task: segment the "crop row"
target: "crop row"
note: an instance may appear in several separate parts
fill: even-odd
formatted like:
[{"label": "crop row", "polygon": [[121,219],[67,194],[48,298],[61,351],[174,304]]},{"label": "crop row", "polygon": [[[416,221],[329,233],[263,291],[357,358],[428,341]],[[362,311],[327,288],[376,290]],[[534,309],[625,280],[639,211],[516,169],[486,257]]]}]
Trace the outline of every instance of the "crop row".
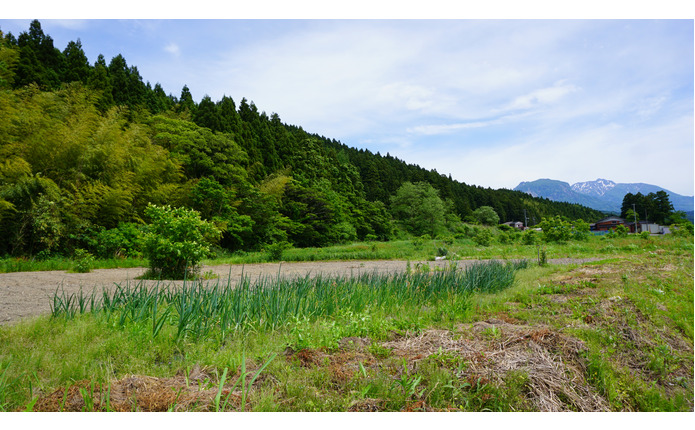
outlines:
[{"label": "crop row", "polygon": [[197,339],[205,338],[213,334],[221,336],[251,327],[276,328],[296,318],[314,318],[332,317],[342,311],[363,312],[367,309],[380,309],[388,313],[398,313],[406,302],[410,306],[424,306],[441,301],[452,301],[455,297],[466,296],[474,292],[495,292],[512,286],[516,270],[527,267],[527,261],[502,263],[494,261],[471,266],[463,270],[449,270],[431,273],[415,273],[389,274],[368,273],[353,277],[308,276],[297,278],[261,277],[252,284],[248,277],[244,277],[234,286],[231,281],[210,283],[200,281],[186,282],[182,285],[159,283],[153,286],[142,281],[117,285],[115,289],[67,294],[63,291],[56,291],[51,304],[52,317],[72,319],[78,315],[88,313],[102,315],[122,326],[130,322],[149,325],[155,338],[166,324],[176,327],[176,338],[191,337]]}]

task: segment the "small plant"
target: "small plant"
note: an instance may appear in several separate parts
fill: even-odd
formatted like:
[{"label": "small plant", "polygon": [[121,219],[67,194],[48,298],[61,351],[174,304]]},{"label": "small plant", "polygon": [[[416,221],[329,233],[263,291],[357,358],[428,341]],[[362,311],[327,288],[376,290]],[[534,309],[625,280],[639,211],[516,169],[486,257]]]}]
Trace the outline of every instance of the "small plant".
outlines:
[{"label": "small plant", "polygon": [[419,273],[426,273],[424,274],[430,273],[431,269],[428,263],[416,263],[416,271]]},{"label": "small plant", "polygon": [[87,273],[91,271],[94,265],[95,257],[84,249],[76,249],[74,253],[74,262],[73,271],[79,273]]},{"label": "small plant", "polygon": [[270,358],[259,368],[248,383],[246,382],[247,378],[251,373],[246,371],[246,359],[245,354],[242,357],[241,369],[239,377],[232,387],[228,391],[228,393],[223,403],[221,403],[223,390],[226,379],[228,368],[224,369],[223,374],[219,381],[217,393],[213,401],[216,412],[223,411],[226,409],[232,392],[237,385],[241,385],[242,395],[240,405],[240,411],[244,411],[246,407],[246,400],[249,390],[258,377],[272,361],[276,356],[278,354],[272,354]]},{"label": "small plant", "polygon": [[369,347],[368,349],[371,354],[376,358],[379,359],[383,359],[387,358],[392,354],[392,350],[381,345],[376,343],[372,343]]},{"label": "small plant", "polygon": [[547,255],[545,247],[540,247],[542,246],[538,245],[538,265],[542,267],[547,265]]},{"label": "small plant", "polygon": [[208,270],[201,276],[203,280],[210,280],[219,278],[219,274],[218,276],[214,271],[210,270]]},{"label": "small plant", "polygon": [[280,241],[282,242],[277,242],[270,244],[265,247],[265,251],[266,251],[268,255],[268,259],[271,261],[282,261],[284,251],[291,248],[291,243],[284,241]]},{"label": "small plant", "polygon": [[493,325],[492,326],[483,330],[482,333],[483,335],[492,339],[496,339],[500,337],[501,337],[501,333],[500,329]]},{"label": "small plant", "polygon": [[405,359],[403,359],[403,372],[400,377],[401,378],[396,379],[395,384],[400,386],[406,399],[412,398],[416,393],[417,388],[420,383],[422,379],[422,376],[416,374],[412,375],[409,373]]}]

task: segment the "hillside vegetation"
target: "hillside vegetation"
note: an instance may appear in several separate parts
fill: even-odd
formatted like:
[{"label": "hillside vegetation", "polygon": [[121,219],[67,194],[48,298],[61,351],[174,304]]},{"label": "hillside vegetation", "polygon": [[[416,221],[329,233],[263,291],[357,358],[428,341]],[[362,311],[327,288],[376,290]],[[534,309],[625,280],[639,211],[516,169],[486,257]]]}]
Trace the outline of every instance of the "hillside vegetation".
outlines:
[{"label": "hillside vegetation", "polygon": [[243,97],[238,104],[229,96],[215,102],[205,95],[197,104],[186,86],[178,97],[167,95],[159,84],[145,83],[136,66],[130,66],[120,54],[107,63],[102,55],[91,65],[77,40],[60,51],[34,20],[26,33],[0,35],[0,237],[0,255],[45,257],[57,254],[71,256],[76,252],[88,252],[103,258],[141,255],[147,205],[167,205],[192,209],[222,232],[217,245],[223,250],[259,250],[270,244],[285,243],[298,247],[321,246],[358,240],[384,240],[404,234],[419,234],[392,201],[404,184],[417,184],[430,199],[437,222],[430,224],[429,236],[460,233],[463,220],[471,220],[475,210],[485,205],[494,209],[501,222],[524,219],[524,210],[531,221],[557,215],[591,221],[602,215],[586,207],[533,198],[521,192],[488,189],[460,183],[447,176],[406,163],[390,155],[373,154],[283,123],[277,114],[268,115]]}]

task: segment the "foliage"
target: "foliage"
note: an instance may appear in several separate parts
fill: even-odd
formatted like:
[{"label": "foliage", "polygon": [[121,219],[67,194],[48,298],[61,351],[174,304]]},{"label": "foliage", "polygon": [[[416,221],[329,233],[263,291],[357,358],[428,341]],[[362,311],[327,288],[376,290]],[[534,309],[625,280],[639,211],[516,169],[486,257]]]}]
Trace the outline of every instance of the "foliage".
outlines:
[{"label": "foliage", "polygon": [[93,255],[86,251],[82,249],[76,249],[74,255],[74,259],[75,263],[73,269],[76,273],[87,273],[92,270],[95,259]]},{"label": "foliage", "polygon": [[[102,295],[57,296],[57,315],[0,326],[0,411],[68,407],[99,408],[118,384],[134,383],[133,375],[183,384],[180,393],[158,391],[161,410],[343,411],[354,410],[403,411],[500,411],[583,410],[578,397],[611,411],[692,411],[693,273],[692,241],[666,234],[646,241],[634,236],[614,239],[609,259],[580,265],[532,267],[516,272],[513,285],[480,293],[451,295],[462,278],[447,277],[446,273],[412,274],[391,287],[381,276],[363,276],[354,280],[317,278],[314,284],[302,278],[285,282],[244,280],[225,291],[226,280],[206,287],[190,282],[183,289],[151,288],[131,283],[113,288],[109,310],[98,307]],[[587,243],[546,244],[549,253],[601,257],[607,242],[591,237]],[[272,316],[304,305],[293,293],[306,292],[302,297],[321,303],[314,309],[329,309],[272,324]],[[126,409],[145,410],[148,404],[143,390],[127,402]],[[231,317],[234,304],[241,304],[238,315],[256,311],[257,315],[236,325]],[[194,402],[179,402],[189,385],[192,392],[211,394]],[[177,309],[197,311],[182,325],[180,338]],[[509,254],[529,251],[534,259],[537,249],[513,245],[506,245]],[[72,314],[62,313],[61,300],[71,303]],[[223,334],[217,327],[227,317],[230,329]],[[380,297],[384,306],[360,306]],[[470,349],[463,355],[459,347],[463,340]],[[426,291],[440,289],[426,300]],[[548,366],[538,372],[541,358]],[[356,293],[343,302],[346,291]],[[283,307],[284,296],[293,300]],[[272,358],[284,353],[282,361]]]},{"label": "foliage", "polygon": [[482,206],[473,211],[472,216],[477,222],[484,225],[493,226],[497,225],[499,222],[499,216],[492,207],[488,206]]},{"label": "foliage", "polygon": [[620,224],[615,228],[610,231],[606,236],[606,237],[611,238],[627,237],[629,230],[625,225]]},{"label": "foliage", "polygon": [[212,223],[202,220],[199,213],[193,210],[184,208],[173,208],[169,206],[163,206],[149,205],[144,214],[151,220],[144,238],[144,254],[148,258],[150,266],[148,277],[168,279],[181,279],[194,276],[199,270],[199,262],[210,254],[210,243],[216,241],[220,237],[220,232]]},{"label": "foliage", "polygon": [[475,237],[473,239],[476,244],[480,246],[488,246],[492,243],[493,237],[492,233],[489,229],[485,228],[479,230]]},{"label": "foliage", "polygon": [[652,192],[646,195],[638,192],[637,194],[628,193],[624,196],[621,208],[621,217],[626,219],[631,220],[636,216],[638,220],[650,221],[657,224],[663,225],[667,223],[669,218],[674,214],[674,209],[668,195],[665,191],[661,190],[656,192]]},{"label": "foliage", "polygon": [[[264,244],[287,240],[297,247],[324,246],[375,237],[382,241],[392,239],[397,227],[408,234],[436,236],[445,233],[476,235],[462,226],[461,219],[472,216],[475,209],[491,208],[502,221],[562,215],[570,219],[599,217],[600,213],[581,206],[536,199],[518,191],[486,189],[469,185],[390,156],[357,149],[282,122],[277,114],[268,115],[244,98],[238,105],[227,95],[217,102],[205,95],[198,104],[185,84],[178,98],[166,93],[160,84],[147,84],[137,69],[118,53],[110,60],[101,55],[90,65],[80,40],[69,42],[61,52],[35,19],[19,37],[0,34],[0,170],[0,251],[0,255],[27,256],[69,254],[79,247],[101,257],[138,254],[138,244],[129,244],[117,229],[124,224],[142,225],[148,204],[181,206],[200,212],[203,219],[214,223],[222,232],[218,246],[227,251],[259,251]],[[413,204],[404,200],[406,191],[419,200]]]},{"label": "foliage", "polygon": [[413,183],[405,182],[397,191],[395,195],[391,197],[391,210],[395,219],[399,221],[406,231],[414,235],[419,236],[426,234],[434,237],[443,230],[446,211],[446,206],[439,196],[437,190],[428,183],[424,182]]},{"label": "foliage", "polygon": [[693,224],[688,222],[684,222],[686,223],[675,224],[671,226],[672,234],[676,235],[675,236],[688,238],[693,236]]},{"label": "foliage", "polygon": [[276,242],[265,246],[265,250],[268,255],[268,259],[271,261],[278,261],[282,260],[283,256],[283,252],[287,249],[291,248],[291,243],[284,241],[280,242]]},{"label": "foliage", "polygon": [[573,222],[566,220],[559,216],[548,218],[549,219],[543,218],[539,226],[542,230],[542,237],[545,242],[557,242],[561,243],[571,240],[587,240],[589,233],[589,224],[580,219]]},{"label": "foliage", "polygon": [[534,229],[526,229],[522,235],[522,243],[525,245],[533,245],[537,244],[540,240],[542,233],[539,232]]},{"label": "foliage", "polygon": [[105,229],[96,234],[95,239],[95,247],[97,255],[102,258],[127,257],[137,257],[142,255],[143,245],[143,236],[144,234],[142,226],[134,223],[121,223],[113,229]]}]

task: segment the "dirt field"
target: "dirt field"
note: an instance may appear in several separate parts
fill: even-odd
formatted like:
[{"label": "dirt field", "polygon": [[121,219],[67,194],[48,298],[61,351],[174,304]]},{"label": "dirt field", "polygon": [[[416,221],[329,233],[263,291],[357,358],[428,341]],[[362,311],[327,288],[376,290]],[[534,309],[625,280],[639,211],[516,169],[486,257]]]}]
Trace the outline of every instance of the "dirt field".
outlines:
[{"label": "dirt field", "polygon": [[[145,272],[146,268],[131,268],[127,269],[98,269],[88,273],[70,273],[63,271],[0,273],[0,325],[12,323],[24,318],[49,313],[51,299],[56,291],[61,288],[68,294],[96,289],[97,291],[128,282],[141,282],[134,279]],[[211,271],[220,277],[208,282],[215,283],[220,282],[227,283],[229,278],[234,286],[244,274],[252,280],[267,277],[303,277],[307,275],[342,276],[358,275],[365,272],[392,273],[406,271],[407,261],[337,261],[335,262],[275,263],[240,265],[207,266],[202,269],[202,274]],[[559,259],[548,261],[553,264],[583,263],[591,259],[576,260]],[[446,268],[450,262],[444,261],[426,262],[431,268],[436,267]],[[480,262],[475,260],[457,261],[459,269]],[[418,262],[411,262],[413,270]],[[172,281],[165,281],[169,283],[181,283]]]}]

